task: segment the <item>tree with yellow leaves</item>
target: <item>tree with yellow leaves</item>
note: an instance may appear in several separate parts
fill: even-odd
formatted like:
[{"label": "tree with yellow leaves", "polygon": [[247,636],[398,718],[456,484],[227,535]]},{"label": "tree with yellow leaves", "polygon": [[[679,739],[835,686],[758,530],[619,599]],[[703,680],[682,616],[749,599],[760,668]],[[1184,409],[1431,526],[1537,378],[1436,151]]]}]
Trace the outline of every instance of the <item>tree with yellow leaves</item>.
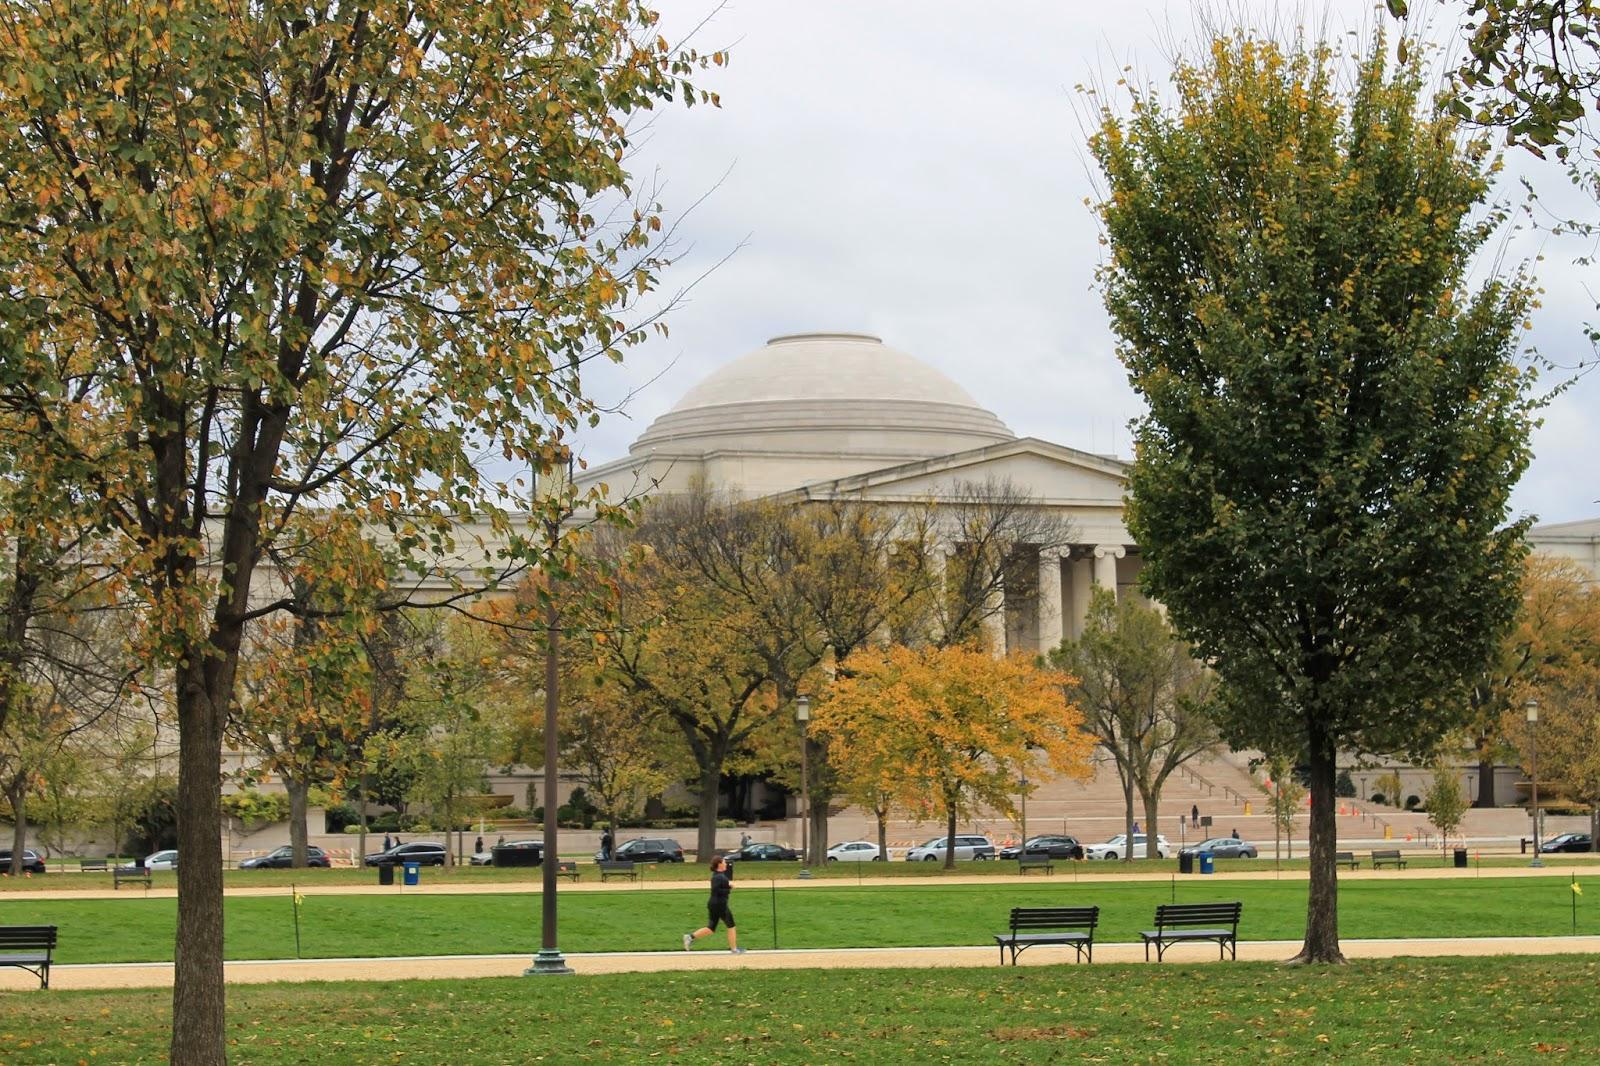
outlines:
[{"label": "tree with yellow leaves", "polygon": [[1088,777],[1094,739],[1081,728],[1082,714],[1064,696],[1069,676],[1040,668],[1023,656],[997,658],[979,647],[866,647],[847,658],[814,712],[812,729],[829,742],[832,760],[847,779],[870,779],[892,793],[897,803],[924,815],[942,814],[946,824],[946,868],[953,865],[958,820],[983,807],[1011,814],[1021,775]]}]

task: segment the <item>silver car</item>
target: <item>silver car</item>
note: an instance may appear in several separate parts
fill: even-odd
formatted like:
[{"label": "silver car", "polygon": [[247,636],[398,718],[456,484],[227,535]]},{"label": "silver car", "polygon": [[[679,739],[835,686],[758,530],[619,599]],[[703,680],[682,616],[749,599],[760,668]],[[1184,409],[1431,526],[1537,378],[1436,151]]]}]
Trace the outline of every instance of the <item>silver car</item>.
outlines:
[{"label": "silver car", "polygon": [[[995,845],[984,835],[957,835],[955,839],[955,859],[960,860],[990,860],[995,858],[996,852]],[[906,856],[907,861],[943,861],[947,853],[948,837],[939,836],[909,850]]]}]

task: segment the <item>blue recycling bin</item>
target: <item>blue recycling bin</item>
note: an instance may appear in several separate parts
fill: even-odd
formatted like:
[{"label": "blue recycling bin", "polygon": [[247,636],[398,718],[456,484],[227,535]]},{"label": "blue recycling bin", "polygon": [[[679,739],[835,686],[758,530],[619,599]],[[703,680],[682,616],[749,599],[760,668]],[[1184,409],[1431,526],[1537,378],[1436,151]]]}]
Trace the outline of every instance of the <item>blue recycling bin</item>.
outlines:
[{"label": "blue recycling bin", "polygon": [[[1200,873],[1203,875],[1209,875],[1214,873],[1215,865],[1215,854],[1209,851],[1200,852]],[[408,884],[412,883],[408,872]]]},{"label": "blue recycling bin", "polygon": [[420,884],[420,863],[416,862],[404,862],[404,869],[403,884],[408,887],[414,887]]}]

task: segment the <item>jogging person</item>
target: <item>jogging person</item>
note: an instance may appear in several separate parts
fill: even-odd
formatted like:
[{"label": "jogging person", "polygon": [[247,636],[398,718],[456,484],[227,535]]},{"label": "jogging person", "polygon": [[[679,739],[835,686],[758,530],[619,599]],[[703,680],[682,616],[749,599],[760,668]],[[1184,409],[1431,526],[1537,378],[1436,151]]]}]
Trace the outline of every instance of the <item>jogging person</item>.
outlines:
[{"label": "jogging person", "polygon": [[711,869],[710,895],[707,904],[708,918],[707,925],[682,936],[685,951],[692,950],[693,941],[712,935],[720,921],[726,925],[730,953],[745,953],[745,949],[738,947],[735,920],[728,903],[732,885],[732,880],[727,861],[723,855],[717,854],[712,858]]}]

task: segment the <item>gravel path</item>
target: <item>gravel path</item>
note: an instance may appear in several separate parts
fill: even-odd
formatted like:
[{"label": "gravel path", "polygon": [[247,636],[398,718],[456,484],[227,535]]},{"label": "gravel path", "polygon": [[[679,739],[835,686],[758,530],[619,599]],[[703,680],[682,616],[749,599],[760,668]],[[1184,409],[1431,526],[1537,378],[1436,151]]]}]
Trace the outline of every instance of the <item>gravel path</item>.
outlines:
[{"label": "gravel path", "polygon": [[[957,947],[750,951],[740,957],[718,950],[574,954],[566,957],[577,974],[742,969],[996,967],[996,947]],[[228,983],[247,983],[501,977],[520,975],[531,961],[527,954],[509,955],[303,960],[238,961],[225,964]],[[1573,937],[1346,940],[1342,944],[1347,957],[1543,955],[1600,953],[1600,936]],[[60,965],[52,969],[52,989],[94,989],[171,986],[171,963]],[[1240,960],[1285,960],[1298,950],[1299,941],[1246,941],[1239,944]],[[1143,962],[1142,945],[1126,943],[1096,944],[1097,962]],[[1034,948],[1020,956],[1023,967],[1068,962],[1074,957],[1067,949]],[[1217,962],[1210,946],[1168,949],[1169,962]],[[0,990],[37,988],[37,981],[21,970],[0,970]]]}]

